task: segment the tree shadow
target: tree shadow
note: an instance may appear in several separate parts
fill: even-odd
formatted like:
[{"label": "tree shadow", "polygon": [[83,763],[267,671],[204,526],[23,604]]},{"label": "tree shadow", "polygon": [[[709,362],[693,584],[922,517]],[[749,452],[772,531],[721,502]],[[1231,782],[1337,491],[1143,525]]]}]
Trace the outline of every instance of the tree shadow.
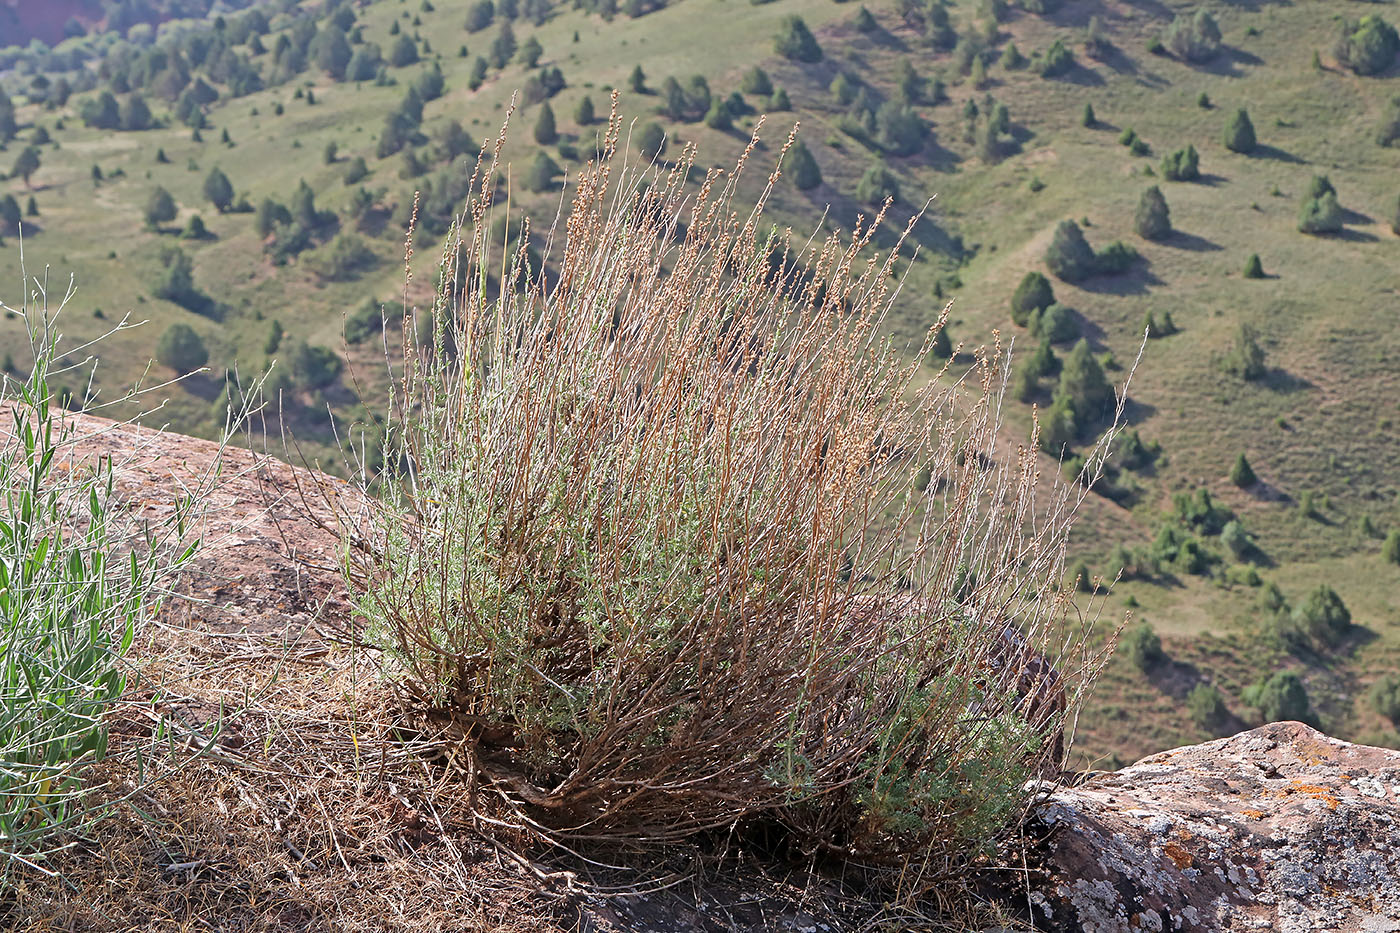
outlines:
[{"label": "tree shadow", "polygon": [[1069,72],[1051,79],[1083,87],[1103,87],[1106,83],[1105,79],[1094,70],[1076,62]]},{"label": "tree shadow", "polygon": [[[1158,412],[1157,406],[1138,400],[1131,396],[1124,402],[1123,416],[1124,423],[1130,426],[1138,426],[1155,416]],[[1145,475],[1156,475],[1155,462],[1133,471]]]},{"label": "tree shadow", "polygon": [[1191,689],[1203,680],[1200,670],[1193,664],[1172,659],[1164,659],[1144,672],[1149,683],[1158,690],[1178,700],[1184,700]]},{"label": "tree shadow", "polygon": [[1369,224],[1374,222],[1374,219],[1370,216],[1350,208],[1342,208],[1342,215],[1344,224]]},{"label": "tree shadow", "polygon": [[1253,150],[1247,155],[1251,158],[1266,159],[1293,164],[1308,164],[1306,160],[1277,147],[1265,144],[1256,144]]},{"label": "tree shadow", "polygon": [[1315,384],[1304,378],[1291,373],[1279,367],[1272,367],[1256,382],[1272,391],[1281,394],[1290,394],[1316,388]]},{"label": "tree shadow", "polygon": [[1114,275],[1098,275],[1077,283],[1077,287],[1095,294],[1121,296],[1146,294],[1151,287],[1163,284],[1161,280],[1150,271],[1146,260],[1139,258],[1128,271]]},{"label": "tree shadow", "polygon": [[222,391],[224,387],[224,380],[221,374],[217,380],[210,372],[195,372],[186,376],[180,384],[187,392],[207,402],[212,402]]},{"label": "tree shadow", "polygon": [[1225,176],[1212,173],[1206,173],[1204,172],[1199,174],[1197,178],[1191,181],[1194,183],[1203,185],[1209,187],[1217,187],[1229,181]]},{"label": "tree shadow", "polygon": [[1378,237],[1368,232],[1345,228],[1331,235],[1333,238],[1352,243],[1372,243],[1380,241]]},{"label": "tree shadow", "polygon": [[1175,248],[1195,252],[1210,252],[1223,250],[1222,246],[1201,236],[1174,229],[1171,234],[1159,241],[1164,245]]}]

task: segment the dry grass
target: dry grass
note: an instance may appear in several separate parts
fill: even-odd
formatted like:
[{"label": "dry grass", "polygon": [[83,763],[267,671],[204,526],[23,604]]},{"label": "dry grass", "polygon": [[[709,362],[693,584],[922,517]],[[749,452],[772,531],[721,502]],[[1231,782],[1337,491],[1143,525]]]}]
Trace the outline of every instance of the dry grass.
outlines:
[{"label": "dry grass", "polygon": [[386,461],[399,467],[372,519],[356,522],[348,576],[376,638],[419,703],[434,711],[479,829],[515,848],[544,843],[576,852],[669,844],[708,833],[775,824],[798,851],[903,867],[919,887],[953,879],[1013,827],[1030,798],[1024,779],[1059,765],[1061,735],[1101,663],[1058,589],[1065,539],[1084,490],[1042,484],[1032,446],[998,461],[996,443],[1008,359],[999,347],[981,353],[963,381],[924,370],[929,346],[897,347],[882,336],[897,284],[894,255],[870,256],[867,234],[805,242],[762,221],[776,175],[755,205],[734,200],[754,145],[731,172],[711,171],[695,196],[683,187],[696,156],[689,148],[670,165],[639,168],[616,150],[622,127],[614,111],[603,155],[574,181],[567,215],[550,230],[546,275],[489,241],[497,171],[486,149],[466,208],[444,247],[431,345],[414,346],[412,315],[406,315],[402,387],[393,404]]}]

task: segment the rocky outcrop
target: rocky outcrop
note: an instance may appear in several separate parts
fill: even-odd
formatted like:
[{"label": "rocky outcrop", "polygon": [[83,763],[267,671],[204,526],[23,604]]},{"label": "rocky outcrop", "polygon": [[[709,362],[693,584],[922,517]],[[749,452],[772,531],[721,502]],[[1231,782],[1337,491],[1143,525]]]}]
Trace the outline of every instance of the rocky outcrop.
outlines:
[{"label": "rocky outcrop", "polygon": [[1039,853],[1045,874],[1029,894],[1038,927],[1049,930],[1112,933],[1123,931],[1220,931],[1269,930],[1281,933],[1400,931],[1400,752],[1340,742],[1297,722],[1274,723],[1224,739],[1156,754],[1118,772],[1094,776],[1077,787],[1054,787],[1036,817],[1044,833]]}]

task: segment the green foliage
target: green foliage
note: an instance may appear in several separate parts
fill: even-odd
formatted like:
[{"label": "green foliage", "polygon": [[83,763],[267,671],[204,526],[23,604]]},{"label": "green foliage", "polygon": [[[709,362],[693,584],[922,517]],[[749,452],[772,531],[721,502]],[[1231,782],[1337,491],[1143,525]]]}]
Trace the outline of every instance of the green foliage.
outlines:
[{"label": "green foliage", "polygon": [[1085,102],[1084,109],[1081,118],[1081,125],[1087,128],[1091,128],[1097,125],[1097,119],[1091,103]]},{"label": "green foliage", "polygon": [[533,134],[536,142],[541,145],[551,145],[558,141],[559,137],[556,125],[555,115],[548,101],[542,104],[534,126]]},{"label": "green foliage", "polygon": [[538,151],[535,156],[527,172],[524,184],[527,190],[538,193],[553,190],[557,187],[556,177],[564,171],[545,151]]},{"label": "green foliage", "polygon": [[1320,198],[1327,194],[1336,194],[1335,188],[1331,182],[1329,177],[1325,175],[1313,175],[1310,179],[1304,197],[1310,199],[1315,199]]},{"label": "green foliage", "polygon": [[1257,484],[1258,479],[1243,451],[1237,457],[1229,473],[1229,479],[1232,484],[1240,488],[1247,489]]},{"label": "green foliage", "polygon": [[1306,689],[1299,675],[1293,671],[1280,671],[1274,673],[1266,680],[1246,688],[1242,697],[1245,703],[1256,708],[1266,722],[1293,721],[1308,721],[1311,717],[1311,708]]},{"label": "green foliage", "polygon": [[124,657],[138,632],[159,610],[171,577],[188,562],[198,544],[171,544],[186,536],[192,502],[178,495],[171,519],[138,525],[125,519],[127,509],[118,499],[113,456],[87,453],[73,443],[86,431],[71,420],[51,379],[65,365],[56,361],[49,308],[28,308],[27,320],[47,322],[29,333],[36,360],[25,379],[5,379],[4,402],[14,412],[0,445],[0,615],[0,831],[0,853],[7,876],[17,861],[39,867],[53,850],[63,846],[57,835],[68,834],[75,843],[109,810],[85,798],[91,767],[107,756],[107,720],[128,686]]},{"label": "green foliage", "polygon": [[1299,231],[1311,235],[1315,235],[1340,232],[1344,226],[1344,213],[1334,191],[1327,191],[1319,197],[1309,197],[1302,202],[1297,226]]},{"label": "green foliage", "polygon": [[38,171],[41,165],[41,153],[35,145],[27,145],[18,155],[11,172],[11,177],[22,178],[27,186],[29,184],[31,176]]},{"label": "green foliage", "polygon": [[1400,529],[1391,529],[1387,534],[1383,542],[1381,551],[1382,559],[1388,563],[1400,565]]},{"label": "green foliage", "polygon": [[856,31],[865,34],[872,33],[878,29],[878,23],[868,9],[863,5],[859,7],[853,22],[853,25]]},{"label": "green foliage", "polygon": [[1057,226],[1045,256],[1045,261],[1052,274],[1066,282],[1075,283],[1092,276],[1098,267],[1098,260],[1078,224],[1071,220],[1064,220]]},{"label": "green foliage", "polygon": [[1236,330],[1232,347],[1222,359],[1222,367],[1226,373],[1248,381],[1255,381],[1263,378],[1267,371],[1265,363],[1266,354],[1259,342],[1256,331],[1249,324],[1241,324]]},{"label": "green foliage", "polygon": [[1372,14],[1364,17],[1358,22],[1345,24],[1334,50],[1337,60],[1359,75],[1375,75],[1387,70],[1393,63],[1400,44],[1396,29],[1378,15]]},{"label": "green foliage", "polygon": [[1051,343],[1067,343],[1080,337],[1081,329],[1078,319],[1073,310],[1058,302],[1052,302],[1047,308],[1032,310],[1026,322],[1030,335]]},{"label": "green foliage", "polygon": [[579,126],[586,127],[592,125],[597,119],[593,103],[590,96],[586,95],[580,99],[574,113],[574,120]]},{"label": "green foliage", "polygon": [[1176,150],[1163,158],[1161,166],[1161,174],[1166,180],[1175,181],[1193,181],[1199,179],[1199,156],[1193,145],[1189,145],[1183,149]]},{"label": "green foliage", "polygon": [[1094,255],[1094,270],[1098,273],[1106,275],[1120,274],[1128,270],[1139,258],[1139,253],[1132,247],[1121,241],[1114,241]]},{"label": "green foliage", "polygon": [[1121,646],[1131,663],[1140,670],[1146,672],[1161,663],[1165,658],[1160,639],[1149,622],[1144,620],[1127,629],[1122,636]]},{"label": "green foliage", "polygon": [[193,265],[188,255],[178,248],[167,248],[162,250],[161,259],[163,268],[152,287],[152,292],[156,297],[173,302],[191,310],[201,310],[208,300],[195,286],[193,276]]},{"label": "green foliage", "polygon": [[478,0],[469,7],[464,28],[469,32],[475,33],[489,28],[493,23],[495,15],[495,7],[492,0]]},{"label": "green foliage", "polygon": [[368,176],[369,172],[368,166],[362,156],[357,156],[347,164],[343,178],[345,185],[350,186],[358,183]]},{"label": "green foliage", "polygon": [[1041,413],[1039,421],[1039,446],[1053,456],[1059,456],[1067,445],[1074,443],[1078,436],[1079,428],[1076,422],[1075,413],[1071,400],[1063,394],[1056,393],[1050,406]]},{"label": "green foliage", "polygon": [[1243,274],[1246,279],[1261,279],[1266,278],[1259,255],[1256,253],[1249,256],[1244,267]]},{"label": "green foliage", "polygon": [[897,156],[907,156],[916,153],[922,148],[928,127],[909,105],[892,100],[881,105],[877,112],[877,140],[887,153]]},{"label": "green foliage", "polygon": [[820,168],[811,152],[802,141],[797,140],[789,150],[783,164],[783,169],[798,190],[806,191],[818,186],[823,182]]},{"label": "green foliage", "polygon": [[1173,495],[1173,509],[1176,520],[1189,529],[1208,536],[1220,534],[1228,523],[1235,519],[1234,513],[1227,507],[1218,503],[1206,488],[1198,487],[1194,493],[1178,492]]},{"label": "green foliage", "polygon": [[361,238],[353,234],[341,233],[311,257],[311,266],[320,278],[327,281],[348,281],[358,278],[362,273],[376,264],[377,256],[371,247]]},{"label": "green foliage", "polygon": [[1250,153],[1256,148],[1257,142],[1254,128],[1246,110],[1240,107],[1226,124],[1223,141],[1225,147],[1231,151],[1239,153]]},{"label": "green foliage", "polygon": [[325,387],[336,379],[342,367],[342,362],[339,356],[329,348],[315,345],[299,340],[292,347],[288,355],[288,359],[291,378],[299,388],[311,390]]},{"label": "green foliage", "polygon": [[1154,185],[1143,191],[1134,219],[1134,227],[1139,236],[1149,240],[1159,240],[1171,233],[1170,213],[1166,200],[1158,186]]},{"label": "green foliage", "polygon": [[1116,395],[1099,362],[1093,354],[1087,339],[1081,338],[1066,357],[1062,367],[1056,395],[1067,400],[1072,406],[1078,425],[1081,429],[1100,423],[1111,417],[1116,403]]},{"label": "green foliage", "polygon": [[1040,73],[1043,78],[1052,78],[1062,76],[1069,73],[1075,66],[1075,60],[1072,52],[1057,37],[1047,51],[1041,65]]},{"label": "green foliage", "polygon": [[1294,625],[1318,644],[1333,647],[1345,637],[1351,626],[1351,614],[1337,593],[1329,585],[1321,584],[1310,592],[1303,602],[1294,607],[1292,618]]},{"label": "green foliage", "polygon": [[156,359],[163,365],[182,375],[196,371],[207,363],[209,356],[205,344],[192,327],[183,323],[177,323],[169,326],[158,342],[156,350]]},{"label": "green foliage", "polygon": [[1378,678],[1367,692],[1368,699],[1373,709],[1381,716],[1400,727],[1400,673],[1387,673]]},{"label": "green foliage", "polygon": [[516,61],[528,69],[532,69],[536,67],[543,53],[543,47],[535,36],[531,35],[521,44],[516,56]]},{"label": "green foliage", "polygon": [[650,122],[643,127],[638,136],[638,150],[643,157],[649,160],[657,160],[667,147],[667,138],[664,128],[658,122]]},{"label": "green foliage", "polygon": [[775,41],[775,51],[783,57],[793,61],[808,63],[813,63],[821,60],[823,56],[822,50],[802,18],[796,15],[790,15],[784,19],[780,32]]},{"label": "green foliage", "polygon": [[1255,553],[1257,549],[1252,538],[1239,520],[1231,520],[1225,524],[1220,533],[1221,543],[1236,560],[1243,560]]},{"label": "green foliage", "polygon": [[184,230],[180,234],[181,239],[198,241],[210,238],[211,236],[200,215],[194,214],[189,219]]},{"label": "green foliage", "polygon": [[1186,704],[1188,713],[1193,723],[1199,728],[1212,731],[1221,724],[1229,713],[1218,689],[1213,684],[1198,683],[1187,693]]},{"label": "green foliage", "polygon": [[899,185],[897,179],[882,162],[876,161],[869,166],[857,184],[856,196],[861,202],[872,205],[882,205],[887,199],[897,201],[899,197]]},{"label": "green foliage", "polygon": [[1179,14],[1168,27],[1163,37],[1166,45],[1175,55],[1189,62],[1198,63],[1209,61],[1217,55],[1221,46],[1221,33],[1215,19],[1202,7],[1193,15]]},{"label": "green foliage", "polygon": [[211,202],[221,214],[226,212],[232,204],[235,196],[234,188],[227,176],[220,168],[214,167],[204,181],[202,190],[205,198]]},{"label": "green foliage", "polygon": [[417,46],[411,38],[406,35],[400,35],[391,46],[388,58],[388,63],[395,68],[404,67],[418,62],[419,58]]},{"label": "green foliage", "polygon": [[741,81],[740,89],[743,93],[751,95],[764,96],[770,95],[773,91],[773,86],[767,73],[760,67],[755,65],[745,73]]},{"label": "green foliage", "polygon": [[1011,318],[1018,326],[1027,326],[1032,312],[1040,311],[1050,306],[1055,300],[1053,288],[1048,278],[1038,271],[1032,271],[1025,274],[1013,294],[1011,301]]}]

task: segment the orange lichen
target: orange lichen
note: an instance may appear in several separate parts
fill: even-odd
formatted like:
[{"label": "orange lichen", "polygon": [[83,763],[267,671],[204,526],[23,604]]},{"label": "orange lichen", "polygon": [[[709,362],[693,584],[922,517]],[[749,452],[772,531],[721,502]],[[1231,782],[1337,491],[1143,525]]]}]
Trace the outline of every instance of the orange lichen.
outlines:
[{"label": "orange lichen", "polygon": [[1194,861],[1192,855],[1183,847],[1173,842],[1169,842],[1163,846],[1164,854],[1171,859],[1178,869],[1185,869],[1191,867]]}]

